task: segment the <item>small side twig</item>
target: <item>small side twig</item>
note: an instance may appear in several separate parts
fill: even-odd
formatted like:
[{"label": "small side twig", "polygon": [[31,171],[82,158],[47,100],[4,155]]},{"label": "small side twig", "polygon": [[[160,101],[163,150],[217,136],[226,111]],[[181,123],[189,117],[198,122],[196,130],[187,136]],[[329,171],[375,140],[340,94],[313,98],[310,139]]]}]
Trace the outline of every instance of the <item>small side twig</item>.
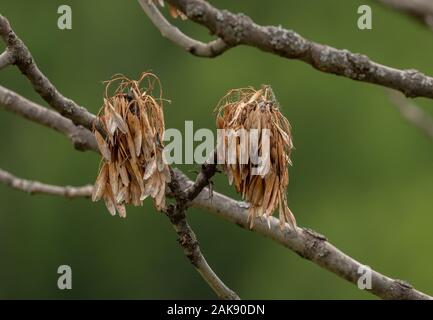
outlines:
[{"label": "small side twig", "polygon": [[198,272],[220,299],[229,300],[238,300],[240,299],[238,295],[223,283],[223,282],[212,269],[207,262],[201,251],[196,235],[186,220],[187,199],[185,194],[181,189],[176,176],[171,169],[172,180],[169,185],[171,191],[175,198],[176,203],[168,206],[165,212],[178,236],[178,241],[183,250],[185,255]]},{"label": "small side twig", "polygon": [[230,48],[223,40],[219,38],[208,43],[204,43],[189,37],[183,33],[176,27],[171,24],[160,12],[153,2],[148,0],[138,0],[139,3],[146,14],[152,22],[160,31],[162,36],[168,39],[192,54],[196,56],[212,58],[221,54]]},{"label": "small side twig", "polygon": [[415,19],[422,24],[426,25],[433,32],[433,1],[429,0],[377,0],[382,4],[408,15]]},{"label": "small side twig", "polygon": [[92,185],[88,185],[80,187],[64,186],[59,186],[41,183],[42,182],[35,181],[19,178],[8,172],[4,170],[0,169],[0,182],[1,182],[13,188],[32,194],[39,193],[65,197],[69,198],[86,197],[90,197],[92,193],[93,187]]},{"label": "small side twig", "polygon": [[14,60],[12,55],[8,49],[7,49],[2,53],[0,55],[0,70],[12,64],[13,64]]},{"label": "small side twig", "polygon": [[405,119],[411,124],[417,128],[428,137],[433,140],[433,118],[425,111],[417,105],[411,101],[407,99],[401,94],[394,91],[390,91],[389,95],[390,99],[393,104],[398,110],[403,117]]},{"label": "small side twig", "polygon": [[214,175],[217,171],[217,164],[216,166],[217,155],[216,150],[210,157],[202,166],[200,172],[199,172],[193,185],[192,185],[185,190],[185,196],[188,201],[191,201],[197,197],[201,192],[204,188],[210,184],[210,180]]}]

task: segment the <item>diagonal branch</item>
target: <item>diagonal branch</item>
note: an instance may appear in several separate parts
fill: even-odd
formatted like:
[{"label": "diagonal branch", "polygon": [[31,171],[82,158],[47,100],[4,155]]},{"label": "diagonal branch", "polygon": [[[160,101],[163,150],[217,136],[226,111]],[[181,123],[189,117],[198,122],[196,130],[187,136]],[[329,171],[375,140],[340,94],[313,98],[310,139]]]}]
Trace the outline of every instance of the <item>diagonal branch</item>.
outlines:
[{"label": "diagonal branch", "polygon": [[209,58],[218,56],[230,48],[223,40],[219,39],[206,43],[201,42],[189,37],[183,33],[176,27],[171,24],[160,12],[151,0],[138,0],[139,3],[146,14],[152,22],[160,31],[162,36],[168,39],[192,54],[201,57],[207,57]]},{"label": "diagonal branch", "polygon": [[188,200],[185,194],[180,186],[176,176],[173,170],[171,170],[172,181],[169,183],[169,187],[177,203],[169,205],[165,211],[166,214],[170,220],[178,236],[178,241],[183,249],[185,255],[198,272],[212,289],[220,299],[229,300],[238,300],[240,299],[238,295],[224,284],[223,282],[212,269],[207,262],[201,251],[197,238],[194,232],[187,222],[186,217],[187,204]]},{"label": "diagonal branch", "polygon": [[[281,231],[278,219],[270,217],[270,228],[267,222],[256,218],[252,231],[271,239],[289,249],[295,252],[302,257],[314,263],[344,279],[356,285],[360,276],[358,272],[364,265],[347,255],[328,242],[325,237],[311,230],[297,227],[296,233],[288,227]],[[237,225],[245,229],[249,230],[248,213],[248,204],[234,200],[217,192],[213,192],[212,198],[207,197],[209,190],[205,189],[192,202],[193,206],[203,209],[212,213],[221,218]],[[400,280],[395,280],[383,275],[376,271],[372,270],[372,287],[368,291],[383,299],[433,299],[433,298],[415,289],[409,284]],[[182,189],[187,188],[193,184],[181,171],[175,169],[175,173]]]},{"label": "diagonal branch", "polygon": [[[328,72],[345,75],[350,78],[380,84],[398,89],[410,96],[432,96],[431,88],[433,84],[430,78],[416,72],[402,71],[379,65],[362,56],[309,42],[292,31],[270,27],[260,27],[244,16],[219,11],[203,1],[191,0],[168,0],[183,10],[192,19],[206,25],[223,39],[228,45],[247,44],[288,57],[300,59]],[[206,197],[209,190],[205,188],[214,172],[201,172],[194,184],[178,171],[174,171],[171,187],[177,203],[168,207],[166,212],[178,235],[180,244],[197,270],[220,297],[238,298],[236,294],[223,284],[209,266],[201,253],[196,237],[186,221],[185,213],[189,200],[195,206],[205,209],[224,219],[236,224],[245,229],[249,229],[247,205],[215,192],[211,198]],[[328,242],[326,238],[309,229],[297,228],[295,232],[288,228],[281,232],[277,219],[271,217],[269,226],[257,218],[252,231],[267,237],[342,278],[356,284],[359,277],[358,271],[362,264],[342,252]],[[48,90],[47,101],[75,124],[91,130],[95,116],[61,95],[37,68],[24,44],[14,34],[5,18],[0,15],[0,34],[8,44],[8,49],[14,52],[13,60],[28,77],[38,92],[43,95],[44,90]],[[7,108],[29,119],[68,134],[68,130],[61,129],[66,123],[63,117],[54,113],[32,113],[27,110],[35,110],[35,104],[3,88],[3,102]],[[403,281],[392,279],[372,270],[372,288],[368,291],[382,298],[389,299],[433,299]],[[88,137],[89,132],[85,129],[77,134],[84,141],[90,140],[83,147],[95,150],[94,141]],[[2,171],[2,182],[15,186],[12,182],[16,177]],[[227,19],[228,31],[220,30],[223,19]],[[238,30],[236,38],[231,38],[232,34],[230,30]],[[51,190],[52,194],[61,194],[60,189]],[[44,189],[48,185],[40,184],[38,189]],[[271,43],[263,35],[270,35]],[[61,121],[62,127],[54,123]],[[314,59],[319,59],[321,63],[316,63]],[[19,190],[26,190],[30,187],[24,187]],[[304,49],[309,52],[305,57]],[[31,58],[25,61],[21,57]],[[394,77],[401,77],[396,81]],[[189,190],[187,193],[180,190]],[[341,66],[340,59],[344,62]]]},{"label": "diagonal branch", "polygon": [[410,16],[426,26],[433,32],[433,1],[429,0],[377,0],[382,4],[390,7],[394,9]]},{"label": "diagonal branch", "polygon": [[95,116],[91,114],[84,108],[78,105],[73,101],[63,96],[43,73],[41,72],[27,47],[15,33],[12,29],[7,19],[0,14],[0,36],[6,44],[8,51],[12,56],[13,62],[30,81],[34,89],[47,103],[61,114],[70,119],[76,124],[89,128],[95,123],[99,131],[103,131]]},{"label": "diagonal branch", "polygon": [[[358,269],[363,265],[342,252],[326,241],[324,237],[311,230],[298,228],[296,233],[287,228],[282,233],[277,218],[270,218],[270,229],[266,222],[257,219],[251,231],[255,232],[273,240],[316,264],[346,280],[356,284],[359,276]],[[236,201],[214,191],[212,198],[208,197],[209,189],[204,188],[198,196],[191,201],[192,205],[206,210],[223,219],[249,230],[248,215],[248,204]],[[372,271],[373,285],[369,291],[379,297],[387,299],[432,299],[427,295],[418,291],[404,281],[392,279],[381,274],[376,271]],[[200,251],[197,253],[198,244],[195,236],[183,216],[176,214],[172,215],[173,207],[169,207],[166,213],[170,219],[178,235],[182,248],[189,259],[202,255]],[[176,188],[168,195],[183,199],[185,206],[188,200],[179,190],[187,190],[195,184],[191,181],[180,171],[175,168],[173,181],[181,186]],[[199,264],[198,269],[200,273],[213,288],[217,286],[213,282],[219,283],[223,292],[229,293],[231,289],[226,290],[208,265],[202,256],[201,258],[194,258]],[[207,186],[199,182],[202,187]],[[0,179],[1,183],[6,181]]]},{"label": "diagonal branch", "polygon": [[433,118],[428,114],[424,110],[414,103],[408,100],[402,95],[396,92],[390,91],[390,99],[391,101],[405,119],[410,123],[416,127],[429,138],[433,139]]},{"label": "diagonal branch", "polygon": [[217,154],[215,150],[212,154],[206,162],[206,163],[202,164],[201,169],[196,178],[195,182],[185,190],[185,197],[187,200],[189,202],[196,198],[200,194],[202,190],[210,184],[210,179],[214,176],[217,171],[217,165],[216,167],[217,159]]},{"label": "diagonal branch", "polygon": [[0,106],[3,106],[7,110],[15,113],[18,115],[47,127],[51,128],[64,134],[72,141],[75,148],[79,150],[97,150],[96,140],[91,132],[83,127],[74,125],[72,121],[51,110],[45,108],[29,100],[10,90],[0,86]]},{"label": "diagonal branch", "polygon": [[[97,151],[95,138],[90,131],[97,118],[82,107],[76,105],[73,101],[62,96],[51,83],[40,71],[35,64],[31,55],[24,43],[16,36],[6,19],[0,15],[0,34],[8,45],[7,56],[2,55],[2,60],[6,60],[4,66],[13,61],[28,78],[32,83],[35,90],[52,106],[61,113],[59,114],[46,109],[24,98],[12,91],[0,86],[0,103],[8,110],[16,113],[28,119],[49,127],[65,134],[73,141],[75,146],[81,150],[91,149]],[[226,299],[240,299],[237,295],[223,283],[207,263],[200,249],[196,236],[186,220],[186,208],[180,200],[179,205],[169,207],[166,212],[178,236],[179,243],[190,261],[219,298]],[[17,178],[6,171],[0,170],[0,181],[10,186],[20,190],[32,193],[38,192],[72,197],[79,196],[89,196],[94,186],[87,186],[82,188],[66,187],[60,187]],[[104,132],[101,127],[97,127],[98,131]]]},{"label": "diagonal branch", "polygon": [[64,186],[59,186],[46,184],[36,181],[28,180],[19,178],[8,172],[4,170],[0,169],[0,181],[10,187],[32,194],[39,193],[65,197],[69,198],[86,197],[90,197],[92,193],[93,187],[92,185],[88,185],[80,187]]},{"label": "diagonal branch", "polygon": [[0,54],[0,70],[12,64],[13,64],[14,60],[12,55],[10,51],[11,50],[6,49],[3,53]]},{"label": "diagonal branch", "polygon": [[379,85],[398,90],[410,97],[422,97],[433,98],[433,78],[415,70],[401,70],[377,63],[371,60],[367,56],[353,53],[347,50],[341,50],[305,39],[295,31],[273,26],[262,26],[257,24],[249,17],[243,14],[234,14],[226,10],[220,10],[203,0],[166,0],[171,4],[182,11],[189,19],[208,28],[210,32],[218,36],[229,46],[246,45],[290,59],[300,60],[312,66],[320,71],[346,77],[355,80]]}]

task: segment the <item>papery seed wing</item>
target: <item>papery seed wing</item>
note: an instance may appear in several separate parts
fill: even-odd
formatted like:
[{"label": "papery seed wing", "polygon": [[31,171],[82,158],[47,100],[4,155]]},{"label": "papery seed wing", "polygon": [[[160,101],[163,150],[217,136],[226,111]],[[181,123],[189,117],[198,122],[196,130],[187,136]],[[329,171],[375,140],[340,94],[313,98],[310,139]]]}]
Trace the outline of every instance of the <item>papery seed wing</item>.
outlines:
[{"label": "papery seed wing", "polygon": [[141,190],[144,190],[144,185],[143,180],[141,176],[140,171],[138,167],[136,162],[133,160],[131,158],[129,162],[133,173],[139,185]]},{"label": "papery seed wing", "polygon": [[275,177],[274,183],[272,189],[272,195],[271,197],[265,213],[268,216],[272,214],[275,209],[278,200],[278,196],[280,192],[279,182],[279,178],[276,174]]},{"label": "papery seed wing", "polygon": [[161,184],[159,191],[155,198],[156,205],[159,209],[163,208],[162,204],[165,197],[165,184]]},{"label": "papery seed wing", "polygon": [[109,107],[110,113],[111,111],[113,121],[117,124],[116,125],[122,133],[126,134],[128,131],[127,125],[126,124],[122,117],[118,114],[113,106],[110,102],[109,100],[104,99],[104,101]]},{"label": "papery seed wing", "polygon": [[96,201],[100,200],[103,195],[105,191],[107,181],[108,177],[108,165],[104,164],[101,168],[95,183],[93,190],[92,197],[92,201],[96,202]]},{"label": "papery seed wing", "polygon": [[109,185],[107,184],[106,186],[104,196],[103,194],[105,205],[110,214],[113,216],[116,214],[116,208],[114,198]]},{"label": "papery seed wing", "polygon": [[153,157],[147,162],[145,170],[143,177],[144,180],[146,180],[150,178],[153,174],[155,171],[157,167],[157,165],[155,157]]},{"label": "papery seed wing", "polygon": [[111,187],[113,194],[116,195],[119,189],[118,186],[118,172],[116,164],[117,163],[111,162],[108,164],[109,178],[109,183]]},{"label": "papery seed wing", "polygon": [[128,115],[128,121],[129,127],[130,127],[134,137],[133,139],[135,148],[135,153],[137,157],[140,155],[142,143],[142,129],[140,123],[140,121],[137,116],[134,115],[130,113]]},{"label": "papery seed wing", "polygon": [[153,183],[153,187],[151,191],[151,197],[155,199],[158,194],[161,187],[162,181],[161,181],[158,173],[152,176]]},{"label": "papery seed wing", "polygon": [[264,181],[265,185],[264,196],[263,200],[262,207],[265,213],[267,213],[267,209],[272,196],[272,193],[276,176],[276,174],[274,173],[270,173],[265,179]]},{"label": "papery seed wing", "polygon": [[124,205],[122,204],[118,204],[116,205],[116,209],[118,212],[120,217],[125,218],[126,218],[126,209]]},{"label": "papery seed wing", "polygon": [[118,162],[118,169],[121,179],[122,183],[124,186],[128,186],[130,182],[128,174],[126,167]]},{"label": "papery seed wing", "polygon": [[127,201],[125,201],[127,197],[128,188],[127,186],[123,186],[125,187],[121,188],[117,194],[116,196],[115,194],[116,199],[116,203],[119,204]]},{"label": "papery seed wing", "polygon": [[138,185],[135,181],[132,181],[130,186],[130,190],[131,200],[134,206],[138,206],[142,204],[141,199],[140,201],[141,191]]},{"label": "papery seed wing", "polygon": [[97,142],[98,148],[102,155],[107,161],[111,161],[111,152],[109,148],[108,144],[104,139],[101,134],[97,131],[95,131],[95,137]]}]

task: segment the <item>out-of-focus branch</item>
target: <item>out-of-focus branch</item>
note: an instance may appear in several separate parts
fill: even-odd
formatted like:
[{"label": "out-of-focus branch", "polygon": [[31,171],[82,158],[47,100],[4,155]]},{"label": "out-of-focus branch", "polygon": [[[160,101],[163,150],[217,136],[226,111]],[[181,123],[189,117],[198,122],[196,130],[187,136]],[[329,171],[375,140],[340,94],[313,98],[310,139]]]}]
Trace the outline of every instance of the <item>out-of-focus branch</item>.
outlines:
[{"label": "out-of-focus branch", "polygon": [[160,12],[153,2],[149,0],[138,0],[139,3],[146,14],[152,22],[160,31],[162,36],[168,39],[192,54],[197,56],[210,58],[218,56],[228,49],[230,48],[223,40],[217,39],[208,43],[204,43],[191,38],[183,33],[176,27],[171,24]]},{"label": "out-of-focus branch", "polygon": [[28,180],[19,178],[8,172],[4,170],[0,169],[0,182],[1,182],[13,188],[32,194],[39,193],[65,197],[69,198],[86,197],[90,197],[92,193],[93,187],[92,185],[88,185],[80,187],[64,186],[59,186],[46,184],[36,181]]},{"label": "out-of-focus branch", "polygon": [[17,114],[18,115],[47,127],[51,128],[64,134],[73,142],[75,148],[79,150],[97,150],[96,140],[91,132],[83,127],[74,125],[72,121],[51,110],[45,108],[35,103],[4,87],[0,86],[0,106],[3,106],[7,110]]},{"label": "out-of-focus branch", "polygon": [[411,101],[407,99],[399,93],[394,91],[390,91],[390,99],[393,104],[399,111],[404,118],[410,123],[419,129],[423,133],[430,138],[433,139],[433,119],[430,115],[417,105]]},{"label": "out-of-focus branch", "polygon": [[77,125],[81,125],[87,128],[91,128],[94,123],[98,130],[104,132],[100,125],[96,120],[96,117],[70,99],[63,96],[43,73],[39,69],[30,52],[26,46],[12,29],[7,19],[0,14],[0,36],[7,45],[7,51],[11,56],[13,62],[30,81],[34,89],[47,103],[61,114],[68,118]]},{"label": "out-of-focus branch", "polygon": [[433,1],[429,0],[377,0],[381,3],[394,9],[410,16],[415,19],[429,28],[433,31]]},{"label": "out-of-focus branch", "polygon": [[243,14],[234,14],[226,10],[220,10],[203,0],[166,0],[171,4],[183,12],[191,20],[206,27],[211,32],[220,38],[230,47],[234,47],[238,45],[246,45],[290,59],[302,60],[320,71],[346,77],[355,80],[383,86],[401,91],[408,97],[422,97],[433,98],[433,78],[413,69],[407,70],[401,70],[377,63],[371,60],[365,55],[353,53],[347,50],[341,50],[305,39],[294,31],[275,26],[262,26],[257,24],[249,17]]},{"label": "out-of-focus branch", "polygon": [[[360,276],[359,269],[364,265],[347,255],[328,242],[325,237],[311,230],[297,227],[296,231],[286,227],[282,232],[277,218],[270,217],[270,228],[267,221],[256,218],[252,231],[271,239],[289,249],[295,252],[302,257],[314,263],[344,279],[356,285]],[[192,205],[210,212],[217,216],[237,225],[249,231],[248,212],[248,204],[234,200],[217,192],[213,192],[213,196],[209,199],[208,194],[209,190],[206,188],[192,201]],[[415,289],[409,284],[400,280],[394,280],[372,269],[372,287],[368,291],[383,299],[433,299],[433,298]],[[175,174],[182,189],[186,189],[193,184],[180,170],[174,170]]]},{"label": "out-of-focus branch", "polygon": [[2,53],[0,55],[0,70],[12,64],[13,64],[14,60],[12,55],[8,49],[7,49]]}]

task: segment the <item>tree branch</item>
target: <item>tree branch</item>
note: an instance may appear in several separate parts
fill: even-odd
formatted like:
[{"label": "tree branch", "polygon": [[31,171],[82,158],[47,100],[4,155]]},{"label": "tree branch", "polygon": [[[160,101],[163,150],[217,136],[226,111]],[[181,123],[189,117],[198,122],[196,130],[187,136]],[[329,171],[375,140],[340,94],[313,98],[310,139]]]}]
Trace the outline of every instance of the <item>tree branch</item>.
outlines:
[{"label": "tree branch", "polygon": [[433,139],[433,118],[428,114],[421,108],[414,103],[408,100],[403,96],[397,92],[391,91],[390,94],[390,99],[391,101],[405,119],[410,123],[416,127],[429,138]]},{"label": "tree branch", "polygon": [[[8,50],[13,53],[14,61],[23,73],[28,77],[36,91],[52,106],[65,117],[49,111],[5,88],[0,87],[0,103],[4,105],[8,111],[12,111],[26,118],[44,125],[66,134],[73,140],[83,142],[80,146],[84,149],[97,150],[95,139],[90,131],[94,125],[98,124],[97,130],[104,134],[105,133],[95,116],[82,107],[76,105],[73,101],[62,96],[51,83],[40,71],[35,64],[31,55],[24,43],[17,37],[11,28],[7,19],[0,15],[0,35],[8,45]],[[185,202],[179,198],[178,203],[171,212],[171,206],[167,209],[167,213],[179,238],[179,242],[187,256],[201,275],[220,298],[229,299],[239,299],[239,297],[222,282],[209,266],[201,252],[194,232],[187,223],[185,215],[186,207]],[[0,181],[24,191],[33,192],[42,192],[61,195],[71,196],[76,190],[69,187],[65,188],[47,185],[17,178],[6,172],[2,172]]]},{"label": "tree branch", "polygon": [[189,37],[183,33],[176,27],[171,24],[160,12],[151,0],[138,0],[143,10],[152,22],[160,31],[162,36],[168,39],[192,54],[196,56],[212,58],[221,54],[230,48],[223,40],[219,39],[206,43],[201,42]]},{"label": "tree branch", "polygon": [[171,170],[172,181],[169,183],[169,187],[177,203],[168,206],[165,212],[172,224],[178,236],[178,241],[183,249],[185,255],[199,273],[220,299],[231,300],[240,300],[239,296],[233,291],[225,285],[208,264],[201,251],[199,245],[196,235],[187,222],[186,217],[186,213],[188,200],[185,193],[182,190],[178,182],[173,170]]},{"label": "tree branch", "polygon": [[91,132],[83,127],[74,125],[72,121],[51,110],[49,110],[29,100],[10,90],[0,86],[0,106],[3,106],[7,110],[15,113],[20,116],[65,134],[73,143],[74,147],[79,150],[97,150],[96,140]]},{"label": "tree branch", "polygon": [[410,16],[426,26],[433,32],[433,2],[430,0],[377,0],[382,4],[390,7],[394,9]]},{"label": "tree branch", "polygon": [[[348,281],[356,284],[359,277],[358,270],[363,265],[345,254],[326,241],[326,238],[311,230],[298,227],[296,233],[287,228],[282,232],[280,228],[278,219],[270,217],[270,229],[266,222],[256,218],[252,231],[271,239],[327,270]],[[215,290],[228,293],[227,295],[219,294],[219,296],[229,296],[230,289],[226,290],[220,281],[221,288],[215,289],[219,279],[210,268],[199,250],[197,240],[193,232],[182,215],[173,211],[175,207],[170,206],[166,213],[178,235],[179,242],[187,256],[209,285]],[[210,212],[249,231],[248,214],[248,204],[234,200],[215,191],[210,199],[208,195],[210,191],[208,188],[203,188],[199,195],[191,201],[192,205]],[[373,287],[369,291],[379,297],[386,299],[433,299],[429,296],[418,291],[404,281],[392,279],[381,274],[376,271],[372,271]],[[177,196],[185,204],[189,201],[179,190],[189,190],[194,184],[180,170],[174,169],[174,183],[178,183],[179,187],[174,187],[174,192],[170,192],[169,196]],[[6,182],[1,178],[0,182]]]},{"label": "tree branch", "polygon": [[325,45],[310,41],[293,31],[274,26],[261,26],[257,24],[244,14],[234,14],[226,10],[220,10],[203,0],[166,0],[171,4],[182,11],[189,19],[208,28],[211,32],[219,37],[229,46],[246,45],[290,59],[296,59],[307,63],[320,71],[346,77],[355,80],[383,86],[401,91],[408,97],[422,97],[433,98],[433,78],[425,75],[417,70],[400,70],[374,62],[364,55],[353,53],[347,50],[341,50]]},{"label": "tree branch", "polygon": [[13,64],[14,60],[9,50],[7,49],[1,54],[0,55],[0,70],[12,64]]},{"label": "tree branch", "polygon": [[212,154],[206,163],[202,164],[201,169],[196,178],[195,182],[185,190],[185,197],[187,201],[191,201],[197,197],[205,187],[211,183],[210,180],[214,175],[217,171],[217,165],[216,167],[217,159],[217,154],[215,150]]},{"label": "tree branch", "polygon": [[93,187],[92,185],[88,185],[80,187],[64,186],[59,186],[46,184],[36,181],[28,180],[19,178],[4,170],[0,169],[0,182],[1,182],[15,189],[23,191],[32,194],[38,193],[45,194],[67,197],[67,198],[86,197],[86,198],[90,197],[92,193]]},{"label": "tree branch", "polygon": [[20,70],[30,81],[34,89],[47,103],[61,114],[72,120],[75,124],[90,128],[95,124],[98,130],[104,132],[95,116],[90,113],[84,108],[78,105],[73,101],[63,96],[43,73],[39,69],[27,47],[15,33],[12,29],[7,19],[0,14],[0,36],[6,44],[9,51],[12,56],[14,63]]},{"label": "tree branch", "polygon": [[[225,11],[219,11],[203,1],[191,0],[168,0],[187,14],[190,19],[206,25],[224,40],[228,45],[247,44],[290,58],[301,59],[326,72],[344,75],[350,78],[384,85],[398,89],[410,96],[432,96],[432,79],[414,71],[402,71],[379,65],[362,56],[309,42],[292,31],[271,27],[262,27],[255,24],[248,18],[242,15],[234,15]],[[179,241],[186,255],[206,281],[221,298],[238,298],[236,294],[224,285],[208,265],[201,252],[195,235],[186,220],[185,212],[190,200],[193,205],[210,211],[220,217],[249,230],[247,205],[215,192],[211,198],[207,197],[209,189],[205,188],[214,172],[210,167],[205,166],[194,184],[178,171],[174,171],[170,187],[177,203],[169,206],[166,213],[178,235]],[[310,230],[299,227],[294,231],[287,227],[281,232],[278,220],[272,217],[268,228],[267,222],[257,219],[252,230],[271,239],[340,277],[356,284],[359,277],[358,270],[363,265],[339,250],[328,242],[326,238]],[[35,88],[47,101],[75,124],[91,129],[95,116],[61,95],[35,65],[28,50],[11,29],[6,19],[0,15],[0,34],[7,43],[20,70],[26,74]],[[68,134],[67,125],[60,115],[54,113],[30,112],[39,106],[2,87],[2,103],[10,110],[29,119]],[[382,298],[389,299],[432,299],[432,297],[418,291],[405,282],[387,277],[372,270],[372,288],[368,291]],[[0,181],[24,191],[33,190],[42,190],[59,195],[72,194],[59,187],[33,183],[19,178],[18,183],[13,183],[17,178],[1,170],[1,177]],[[86,129],[77,133],[85,142],[89,138]],[[88,147],[93,150],[97,149],[89,142]],[[227,30],[222,30],[225,23]],[[82,194],[88,195],[88,190]]]},{"label": "tree branch", "polygon": [[[286,228],[281,231],[278,219],[271,217],[269,228],[267,221],[256,218],[252,231],[271,239],[289,249],[295,252],[302,257],[314,263],[344,279],[356,285],[360,276],[358,272],[359,268],[365,266],[344,253],[328,242],[325,237],[311,230],[297,227],[296,231]],[[240,202],[218,193],[214,192],[211,198],[207,197],[209,191],[206,187],[192,202],[193,206],[211,212],[215,215],[239,226],[249,231],[248,212],[248,204],[244,202]],[[372,288],[367,290],[379,297],[385,299],[433,299],[433,298],[415,289],[409,284],[400,280],[395,280],[383,275],[376,271],[372,270]],[[182,189],[186,189],[193,184],[180,170],[174,170],[175,174]]]}]

